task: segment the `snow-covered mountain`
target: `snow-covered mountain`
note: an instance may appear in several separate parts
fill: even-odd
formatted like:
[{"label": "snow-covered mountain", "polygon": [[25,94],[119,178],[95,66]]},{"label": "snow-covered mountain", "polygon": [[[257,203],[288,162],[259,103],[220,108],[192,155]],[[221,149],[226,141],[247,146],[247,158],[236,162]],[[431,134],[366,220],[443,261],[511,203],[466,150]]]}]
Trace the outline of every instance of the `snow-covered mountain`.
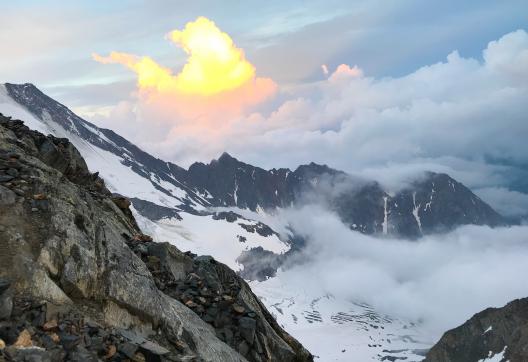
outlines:
[{"label": "snow-covered mountain", "polygon": [[[112,192],[120,193],[132,199],[135,207],[143,213],[138,215],[138,219],[143,222],[142,226],[155,235],[158,240],[173,240],[183,249],[212,255],[214,249],[225,254],[218,258],[238,271],[241,266],[235,261],[241,252],[258,246],[275,253],[281,253],[289,250],[289,243],[279,239],[277,234],[262,236],[246,226],[230,223],[223,219],[214,217],[214,212],[207,209],[213,206],[209,200],[211,196],[207,192],[191,187],[177,178],[184,170],[172,163],[163,161],[152,156],[110,130],[99,128],[77,116],[67,108],[47,96],[31,84],[16,85],[7,84],[0,86],[0,111],[5,115],[23,120],[29,127],[46,134],[50,133],[58,137],[68,138],[81,152],[91,170],[97,171]],[[256,225],[255,220],[246,220],[245,224]]]},{"label": "snow-covered mountain", "polygon": [[225,153],[208,164],[194,163],[187,170],[169,162],[153,157],[111,130],[100,128],[80,118],[67,108],[44,94],[31,84],[16,85],[4,84],[1,91],[4,113],[16,116],[29,112],[24,118],[30,119],[30,126],[61,136],[72,138],[83,147],[92,167],[98,170],[113,188],[129,197],[150,202],[155,205],[171,208],[178,212],[201,214],[209,207],[229,207],[259,211],[265,211],[292,206],[314,195],[323,195],[325,200],[351,228],[366,234],[387,234],[404,237],[418,237],[425,234],[448,230],[460,225],[471,224],[496,226],[504,221],[501,216],[463,185],[445,174],[428,173],[404,190],[392,195],[386,191],[375,181],[361,179],[323,165],[313,163],[299,166],[296,170],[282,169],[265,170],[242,162]]},{"label": "snow-covered mountain", "polygon": [[[420,351],[433,343],[415,339],[419,326],[378,314],[367,305],[338,300],[329,295],[308,295],[298,286],[284,286],[280,276],[264,281],[265,277],[274,275],[285,257],[303,247],[302,230],[292,230],[289,225],[275,216],[279,210],[312,202],[322,203],[337,214],[350,229],[366,234],[411,238],[452,229],[460,225],[473,224],[494,226],[503,223],[502,217],[461,183],[444,174],[428,173],[404,189],[393,194],[386,191],[375,181],[361,179],[323,165],[311,164],[299,166],[296,170],[282,169],[265,170],[242,162],[226,154],[208,164],[196,163],[186,169],[152,156],[111,130],[100,128],[86,121],[30,84],[0,84],[0,114],[23,120],[29,127],[44,133],[67,138],[78,148],[91,171],[98,171],[109,189],[131,199],[136,218],[141,227],[159,241],[170,241],[183,250],[190,250],[199,254],[209,254],[250,279],[262,279],[251,284],[270,310],[274,310],[277,320],[317,354],[324,354],[324,359],[350,361],[352,356],[363,356],[361,360],[394,360],[405,357],[407,361],[420,360]],[[319,333],[331,336],[324,346],[317,345]]]}]

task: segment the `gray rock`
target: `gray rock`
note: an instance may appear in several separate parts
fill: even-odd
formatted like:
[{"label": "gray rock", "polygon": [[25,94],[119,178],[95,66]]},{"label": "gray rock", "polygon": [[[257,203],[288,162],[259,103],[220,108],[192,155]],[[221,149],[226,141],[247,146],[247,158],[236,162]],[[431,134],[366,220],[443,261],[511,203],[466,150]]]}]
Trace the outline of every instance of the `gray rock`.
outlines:
[{"label": "gray rock", "polygon": [[54,362],[53,355],[49,352],[43,349],[37,348],[22,348],[18,349],[13,347],[7,347],[5,352],[9,359],[8,360],[28,362]]},{"label": "gray rock", "polygon": [[10,287],[11,283],[9,280],[2,278],[0,278],[0,295],[1,295]]},{"label": "gray rock", "polygon": [[247,317],[241,317],[239,320],[239,326],[240,332],[243,338],[251,345],[252,345],[255,337],[256,327],[257,327],[255,319],[254,319]]},{"label": "gray rock", "polygon": [[250,347],[246,341],[241,341],[238,347],[238,349],[239,353],[243,356],[247,356],[250,350]]},{"label": "gray rock", "polygon": [[9,318],[11,315],[13,307],[13,297],[12,293],[9,289],[11,283],[6,279],[0,278],[0,320]]},{"label": "gray rock", "polygon": [[155,204],[154,203],[136,198],[131,198],[130,200],[135,208],[142,216],[146,217],[151,220],[159,220],[163,218],[174,218],[179,220],[183,219],[174,208],[165,207]]},{"label": "gray rock", "polygon": [[202,255],[194,258],[195,261],[197,262],[210,263],[214,262],[214,258],[212,256],[208,255]]},{"label": "gray rock", "polygon": [[15,203],[16,201],[16,194],[12,191],[4,186],[0,185],[0,206],[9,206]]},{"label": "gray rock", "polygon": [[19,173],[17,169],[13,168],[9,168],[6,172],[6,174],[11,176],[15,178],[18,177]]},{"label": "gray rock", "polygon": [[[17,202],[12,191],[4,187],[0,188],[2,203],[9,203],[9,208],[0,208],[0,225],[10,226],[0,239],[0,275],[16,281],[16,294],[47,301],[51,304],[83,311],[87,308],[107,329],[128,330],[145,338],[139,347],[152,354],[174,356],[174,360],[235,361],[248,361],[236,349],[237,345],[228,345],[217,338],[214,328],[199,316],[207,314],[201,304],[194,311],[160,290],[150,267],[155,266],[158,272],[171,277],[162,283],[183,283],[191,270],[196,267],[200,275],[197,280],[222,291],[235,281],[243,283],[232,270],[208,258],[196,260],[167,243],[159,244],[134,236],[142,234],[133,217],[117,207],[111,200],[111,194],[97,176],[90,174],[78,152],[68,141],[30,131],[19,123],[5,123],[0,114],[0,152],[8,148],[20,155],[20,163],[31,169],[32,178],[27,181],[32,193],[46,193],[46,203]],[[263,326],[261,331],[268,345],[270,359],[309,361],[312,356],[280,328],[244,283],[242,304],[257,312]],[[82,358],[87,352],[80,348],[83,342],[64,336],[64,347]],[[96,336],[91,336],[88,342],[100,345],[109,334],[101,329]],[[147,245],[148,255],[136,254],[131,248],[140,244]],[[224,326],[237,329],[236,323],[226,317]],[[246,323],[248,340],[253,333],[250,324]],[[187,286],[192,292],[198,295],[200,289]],[[23,149],[13,138],[23,139]],[[32,207],[40,212],[33,213]],[[120,342],[114,344],[119,348]]]},{"label": "gray rock", "polygon": [[133,358],[138,348],[137,345],[131,344],[133,343],[124,343],[119,346],[118,351],[123,354],[127,357],[129,358]]},{"label": "gray rock", "polygon": [[6,182],[10,181],[14,179],[14,177],[9,175],[0,175],[0,182]]}]

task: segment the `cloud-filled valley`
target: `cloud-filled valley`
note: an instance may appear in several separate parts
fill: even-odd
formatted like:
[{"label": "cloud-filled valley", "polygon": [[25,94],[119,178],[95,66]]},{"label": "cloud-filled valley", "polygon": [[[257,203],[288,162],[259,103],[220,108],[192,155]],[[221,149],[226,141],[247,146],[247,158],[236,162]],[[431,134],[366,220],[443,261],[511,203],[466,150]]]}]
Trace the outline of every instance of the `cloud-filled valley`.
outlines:
[{"label": "cloud-filled valley", "polygon": [[435,340],[446,330],[461,324],[476,312],[491,306],[499,307],[511,300],[525,296],[528,290],[521,276],[528,272],[528,267],[524,260],[528,251],[527,226],[490,228],[486,226],[464,226],[448,233],[427,236],[415,241],[367,236],[349,229],[336,215],[319,205],[309,204],[299,208],[283,210],[277,217],[284,222],[288,222],[294,231],[306,239],[306,248],[289,259],[277,276],[285,285],[300,286],[310,295],[320,296],[328,294],[338,299],[366,303],[373,306],[378,312],[418,323],[429,333],[428,338]]}]

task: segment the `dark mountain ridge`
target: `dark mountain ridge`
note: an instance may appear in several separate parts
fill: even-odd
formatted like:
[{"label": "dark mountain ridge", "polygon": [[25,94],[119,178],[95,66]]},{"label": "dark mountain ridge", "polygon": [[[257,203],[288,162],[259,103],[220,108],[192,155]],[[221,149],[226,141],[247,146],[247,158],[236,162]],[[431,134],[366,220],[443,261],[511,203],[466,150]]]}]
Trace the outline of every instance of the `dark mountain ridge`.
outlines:
[{"label": "dark mountain ridge", "polygon": [[407,187],[393,195],[385,191],[379,183],[352,176],[324,165],[312,163],[300,166],[293,171],[284,168],[267,170],[241,162],[225,152],[218,160],[214,160],[208,164],[194,163],[185,175],[185,182],[204,192],[209,192],[212,197],[208,199],[212,205],[246,208],[252,210],[282,208],[312,202],[324,202],[341,217],[350,228],[368,234],[387,234],[406,237],[418,237],[422,235],[451,230],[456,226],[469,224],[497,226],[505,223],[504,218],[462,184],[445,174],[426,172]]}]

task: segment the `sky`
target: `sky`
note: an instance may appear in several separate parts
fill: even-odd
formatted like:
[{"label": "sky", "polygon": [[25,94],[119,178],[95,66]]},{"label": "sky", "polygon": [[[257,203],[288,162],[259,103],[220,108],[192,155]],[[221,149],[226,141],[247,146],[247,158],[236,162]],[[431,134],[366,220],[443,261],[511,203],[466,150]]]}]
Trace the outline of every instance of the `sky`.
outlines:
[{"label": "sky", "polygon": [[2,53],[0,60],[0,82],[32,83],[94,124],[114,130],[151,153],[185,167],[195,161],[208,161],[227,151],[242,160],[265,168],[292,167],[313,161],[380,180],[388,187],[397,188],[408,175],[424,170],[445,171],[466,184],[506,216],[528,215],[528,147],[525,141],[528,130],[528,6],[525,1],[317,1],[194,1],[190,3],[164,0],[136,1],[26,1],[5,3],[0,14]]},{"label": "sky", "polygon": [[[208,162],[226,151],[241,160],[265,168],[294,167],[313,161],[378,181],[390,191],[397,189],[424,170],[445,172],[466,185],[503,215],[526,223],[528,215],[528,7],[526,0],[491,1],[345,0],[191,1],[148,0],[64,1],[44,0],[2,1],[0,16],[0,82],[32,83],[89,121],[113,130],[154,155],[185,167],[196,161]],[[296,285],[308,284],[345,299],[361,299],[381,310],[415,320],[426,318],[437,334],[460,323],[480,309],[526,295],[525,285],[516,276],[526,274],[527,225],[491,229],[485,226],[464,226],[446,234],[425,237],[420,243],[388,239],[381,240],[350,231],[335,215],[311,205],[297,210],[286,210],[280,215],[307,239],[306,261],[283,272]],[[306,284],[306,275],[318,279]]]},{"label": "sky", "polygon": [[149,55],[176,69],[185,62],[185,54],[175,50],[164,41],[164,35],[172,29],[179,28],[200,16],[207,17],[232,36],[261,74],[283,85],[290,85],[321,79],[320,64],[334,68],[340,64],[358,64],[369,75],[377,77],[404,75],[424,65],[441,61],[447,54],[456,49],[464,56],[478,57],[488,42],[514,30],[526,27],[528,21],[526,17],[527,6],[525,1],[446,1],[440,2],[404,1],[300,1],[195,1],[188,3],[165,0],[143,1],[68,1],[35,1],[5,2],[1,16],[2,30],[0,34],[3,46],[0,73],[2,80],[14,82],[33,82],[52,95],[72,107],[86,107],[100,105],[111,105],[117,99],[126,99],[131,88],[122,83],[120,88],[113,82],[134,84],[134,77],[125,71],[100,67],[90,59],[93,52],[109,52],[119,46],[124,51]]}]

